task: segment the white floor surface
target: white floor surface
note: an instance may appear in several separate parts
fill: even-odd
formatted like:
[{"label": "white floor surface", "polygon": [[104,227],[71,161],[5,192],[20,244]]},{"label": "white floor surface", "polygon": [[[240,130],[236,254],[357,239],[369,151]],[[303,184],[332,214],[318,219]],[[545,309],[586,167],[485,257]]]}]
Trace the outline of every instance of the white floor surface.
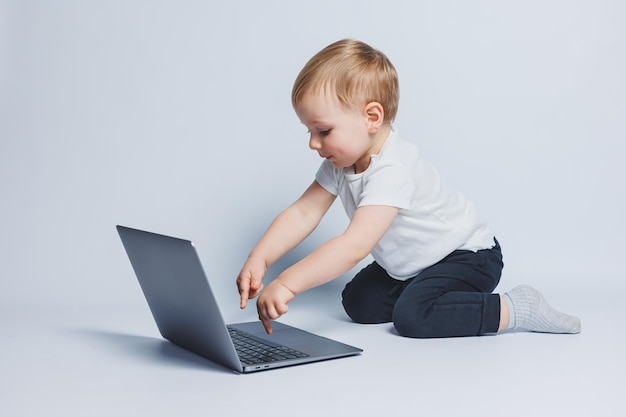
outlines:
[{"label": "white floor surface", "polygon": [[387,415],[452,416],[626,416],[624,402],[626,361],[623,356],[626,339],[620,325],[626,317],[626,308],[616,298],[576,294],[547,294],[550,303],[582,317],[583,331],[580,335],[554,335],[530,333],[511,333],[494,336],[425,340],[408,339],[397,336],[390,325],[357,325],[346,320],[338,303],[313,303],[305,301],[294,305],[283,321],[363,348],[365,352],[360,356],[240,376],[161,339],[145,304],[123,311],[113,308],[25,308],[3,314],[0,320],[4,332],[1,360],[0,414],[6,416],[226,416],[239,416],[251,411],[257,416],[291,415],[298,416],[364,416]]}]

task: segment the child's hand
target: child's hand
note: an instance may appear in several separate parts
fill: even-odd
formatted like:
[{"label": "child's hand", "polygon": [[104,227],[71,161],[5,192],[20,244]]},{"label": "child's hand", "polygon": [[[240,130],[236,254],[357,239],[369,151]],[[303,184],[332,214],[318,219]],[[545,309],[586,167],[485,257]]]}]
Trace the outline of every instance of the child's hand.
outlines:
[{"label": "child's hand", "polygon": [[242,309],[246,308],[248,300],[257,296],[263,288],[262,280],[266,271],[266,264],[262,259],[254,258],[248,258],[241,271],[237,279],[237,284],[240,295],[240,308]]},{"label": "child's hand", "polygon": [[289,289],[277,281],[273,281],[262,293],[257,302],[257,307],[259,318],[268,334],[272,334],[271,320],[277,319],[288,311],[288,303],[295,298],[295,294]]}]

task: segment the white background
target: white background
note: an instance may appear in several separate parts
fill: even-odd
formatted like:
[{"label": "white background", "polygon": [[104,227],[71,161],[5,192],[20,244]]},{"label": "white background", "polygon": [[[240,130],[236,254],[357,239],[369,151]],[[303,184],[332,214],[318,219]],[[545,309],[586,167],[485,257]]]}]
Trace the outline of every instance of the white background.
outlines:
[{"label": "white background", "polygon": [[[134,365],[137,357],[114,355],[101,345],[131,344],[149,333],[148,343],[165,352],[133,374],[141,379],[173,355],[160,341],[114,227],[121,224],[194,240],[229,321],[254,319],[253,308],[240,313],[234,280],[247,254],[274,216],[302,193],[322,160],[307,147],[307,134],[290,107],[290,88],[299,70],[312,55],[331,42],[348,37],[360,39],[385,52],[398,70],[402,92],[396,126],[404,138],[416,142],[447,180],[476,202],[504,247],[505,269],[499,292],[523,282],[533,284],[583,318],[583,334],[566,340],[534,335],[511,335],[533,348],[557,340],[596,346],[590,338],[594,316],[604,335],[622,333],[624,280],[623,257],[626,203],[623,160],[626,147],[626,3],[619,1],[314,1],[14,1],[0,0],[0,322],[9,336],[3,341],[0,380],[8,409],[16,416],[30,394],[48,392],[48,404],[56,405],[55,385],[71,397],[81,385],[74,369],[85,369],[76,358],[104,359],[108,370]],[[376,330],[347,324],[339,306],[339,290],[352,273],[300,297],[287,315],[328,336],[345,327],[364,349],[399,350],[394,359],[423,348],[422,342],[394,337],[380,343]],[[347,219],[338,205],[309,239],[270,271],[269,278],[345,227]],[[114,398],[119,374],[112,373],[101,387],[80,396],[89,408],[107,393]],[[571,359],[599,354],[610,371],[624,370],[623,359],[580,346]],[[327,377],[323,365],[266,374]],[[100,344],[60,335],[77,329],[99,335]],[[606,409],[614,385],[602,368],[591,367],[607,385],[603,390]],[[441,341],[465,352],[480,339]],[[124,404],[151,404],[143,396],[138,400],[124,387]],[[163,379],[194,387],[197,382],[169,375]],[[433,345],[431,368],[435,373],[440,345]],[[49,345],[57,346],[53,358],[39,352]],[[403,403],[395,392],[379,402]],[[404,374],[397,368],[389,374],[395,384]],[[63,373],[48,364],[57,362],[64,357]],[[519,395],[531,383],[511,387]],[[486,389],[481,404],[494,396]],[[589,409],[572,407],[567,415]],[[160,390],[172,392],[164,381]]]}]

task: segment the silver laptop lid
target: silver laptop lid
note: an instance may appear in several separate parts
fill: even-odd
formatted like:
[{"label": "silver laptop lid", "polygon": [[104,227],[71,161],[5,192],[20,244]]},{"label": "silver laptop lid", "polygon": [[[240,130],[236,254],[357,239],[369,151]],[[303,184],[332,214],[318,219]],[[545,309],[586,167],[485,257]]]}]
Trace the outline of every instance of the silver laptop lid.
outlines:
[{"label": "silver laptop lid", "polygon": [[219,308],[193,244],[187,240],[165,236],[122,226],[116,226],[119,234],[161,335],[172,342],[182,347],[239,372],[243,370]]}]

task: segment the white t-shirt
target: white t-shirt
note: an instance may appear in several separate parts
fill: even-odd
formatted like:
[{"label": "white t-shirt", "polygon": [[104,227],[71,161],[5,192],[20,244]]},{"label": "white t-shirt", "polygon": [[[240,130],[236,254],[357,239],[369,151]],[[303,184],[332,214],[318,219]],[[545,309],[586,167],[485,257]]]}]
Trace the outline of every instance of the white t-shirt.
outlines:
[{"label": "white t-shirt", "polygon": [[330,161],[324,160],[316,175],[316,181],[329,192],[340,197],[347,214],[351,218],[357,207],[371,205],[393,206],[401,209],[387,231],[372,251],[373,258],[394,278],[404,280],[415,276],[424,269],[436,263],[455,250],[459,249],[475,251],[494,247],[494,236],[478,214],[474,204],[446,185],[434,167],[422,158],[415,144],[403,141],[393,130],[378,155],[372,155],[370,165],[363,173],[354,174],[353,168],[335,168]]}]

